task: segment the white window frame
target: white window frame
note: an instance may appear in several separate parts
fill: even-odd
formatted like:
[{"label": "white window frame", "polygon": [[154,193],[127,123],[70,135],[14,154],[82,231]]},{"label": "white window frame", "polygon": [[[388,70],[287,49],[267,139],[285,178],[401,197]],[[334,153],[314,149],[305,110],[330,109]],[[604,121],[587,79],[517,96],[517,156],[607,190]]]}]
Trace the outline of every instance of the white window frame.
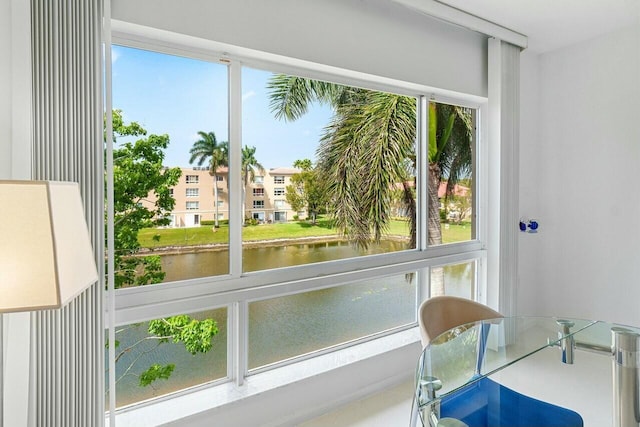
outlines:
[{"label": "white window frame", "polygon": [[285,184],[285,179],[286,179],[284,175],[275,175],[273,176],[274,182],[274,184]]},{"label": "white window frame", "polygon": [[195,187],[187,187],[185,190],[185,197],[188,198],[194,198],[199,197],[199,188]]},{"label": "white window frame", "polygon": [[257,187],[252,189],[252,193],[254,197],[264,197],[265,195],[265,189],[262,187]]},{"label": "white window frame", "polygon": [[274,196],[282,196],[286,194],[286,191],[284,187],[274,187]]},{"label": "white window frame", "polygon": [[264,209],[265,205],[265,201],[263,200],[253,200],[252,207],[253,205],[253,209]]},{"label": "white window frame", "polygon": [[[265,54],[238,56],[215,52],[201,46],[196,47],[183,44],[182,38],[158,31],[157,40],[131,34],[115,34],[112,43],[155,51],[160,53],[175,54],[228,64],[230,85],[229,131],[230,155],[229,178],[229,194],[241,194],[241,180],[234,178],[242,144],[239,129],[241,122],[240,60],[242,65],[330,81],[337,83],[364,87],[417,97],[420,121],[417,128],[419,140],[417,156],[422,155],[428,125],[425,107],[429,100],[468,107],[476,110],[478,131],[475,192],[477,225],[476,240],[428,248],[426,241],[426,227],[418,227],[418,248],[408,251],[321,263],[243,274],[240,262],[232,260],[241,256],[241,245],[230,251],[230,273],[224,276],[208,277],[145,287],[119,289],[115,294],[115,322],[117,326],[144,321],[177,313],[195,312],[226,305],[230,314],[229,323],[239,336],[233,337],[229,333],[228,378],[238,386],[243,384],[248,374],[246,367],[246,336],[248,303],[253,300],[289,295],[386,275],[418,271],[419,282],[417,304],[428,296],[428,282],[424,280],[430,267],[477,260],[477,300],[486,301],[487,270],[486,266],[488,225],[484,216],[487,209],[488,180],[486,171],[488,154],[487,140],[486,99],[474,96],[453,94],[445,90],[327,67]],[[419,224],[426,224],[426,187],[427,171],[423,168],[416,173],[419,184]],[[241,223],[230,221],[230,242],[241,242]],[[240,216],[241,200],[230,200],[229,217]]]},{"label": "white window frame", "polygon": [[281,209],[285,208],[286,204],[286,202],[285,200],[277,199],[279,200],[274,200],[274,208],[277,209]]},{"label": "white window frame", "polygon": [[253,181],[255,184],[263,184],[264,182],[264,176],[259,175],[255,175]]},{"label": "white window frame", "polygon": [[188,211],[195,210],[199,210],[199,201],[187,201],[185,205],[186,210]]},{"label": "white window frame", "polygon": [[199,184],[199,176],[197,175],[191,175],[187,174],[186,176],[185,174],[185,183],[188,184]]}]

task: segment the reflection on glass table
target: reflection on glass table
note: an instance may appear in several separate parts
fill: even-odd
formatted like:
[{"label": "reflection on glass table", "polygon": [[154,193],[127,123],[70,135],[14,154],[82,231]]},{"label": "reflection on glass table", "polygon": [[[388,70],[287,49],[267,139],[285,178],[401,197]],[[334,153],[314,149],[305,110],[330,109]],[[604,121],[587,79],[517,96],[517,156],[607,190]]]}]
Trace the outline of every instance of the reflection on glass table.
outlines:
[{"label": "reflection on glass table", "polygon": [[415,401],[422,426],[516,427],[521,426],[572,427],[610,425],[617,427],[638,427],[640,423],[639,375],[640,357],[640,330],[602,322],[574,319],[514,317],[472,323],[453,328],[435,339],[423,350],[417,367]]}]

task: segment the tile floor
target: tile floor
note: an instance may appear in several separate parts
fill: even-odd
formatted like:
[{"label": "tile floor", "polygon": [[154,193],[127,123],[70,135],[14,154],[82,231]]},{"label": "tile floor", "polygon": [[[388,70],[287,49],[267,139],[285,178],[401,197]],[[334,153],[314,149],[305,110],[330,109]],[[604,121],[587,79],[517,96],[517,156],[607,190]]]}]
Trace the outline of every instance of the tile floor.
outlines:
[{"label": "tile floor", "polygon": [[332,412],[302,423],[297,427],[409,427],[411,412],[411,404],[413,393],[413,381],[408,381],[386,391],[352,403]]}]

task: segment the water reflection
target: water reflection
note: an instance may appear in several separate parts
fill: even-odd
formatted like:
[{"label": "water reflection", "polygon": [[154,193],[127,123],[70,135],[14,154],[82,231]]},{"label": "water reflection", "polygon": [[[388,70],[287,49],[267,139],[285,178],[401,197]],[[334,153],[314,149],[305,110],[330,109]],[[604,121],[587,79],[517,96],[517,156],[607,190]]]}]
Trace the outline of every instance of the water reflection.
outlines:
[{"label": "water reflection", "polygon": [[[361,256],[399,251],[407,249],[407,242],[386,240],[376,244],[372,244],[365,250],[343,241],[334,241],[318,243],[309,243],[275,246],[244,247],[243,252],[243,271],[255,271],[350,258]],[[173,281],[228,274],[229,270],[228,262],[229,258],[228,250],[212,250],[189,253],[161,255],[163,269],[166,273],[165,281]]]}]

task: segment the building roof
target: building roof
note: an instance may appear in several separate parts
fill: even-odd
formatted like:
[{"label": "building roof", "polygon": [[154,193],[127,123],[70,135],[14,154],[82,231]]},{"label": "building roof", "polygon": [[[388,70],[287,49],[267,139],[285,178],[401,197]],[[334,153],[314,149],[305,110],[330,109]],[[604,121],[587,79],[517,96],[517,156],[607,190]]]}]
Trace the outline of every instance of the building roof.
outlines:
[{"label": "building roof", "polygon": [[301,170],[296,168],[278,167],[277,168],[273,168],[269,169],[269,174],[273,176],[274,175],[291,175],[302,172],[301,171]]}]

